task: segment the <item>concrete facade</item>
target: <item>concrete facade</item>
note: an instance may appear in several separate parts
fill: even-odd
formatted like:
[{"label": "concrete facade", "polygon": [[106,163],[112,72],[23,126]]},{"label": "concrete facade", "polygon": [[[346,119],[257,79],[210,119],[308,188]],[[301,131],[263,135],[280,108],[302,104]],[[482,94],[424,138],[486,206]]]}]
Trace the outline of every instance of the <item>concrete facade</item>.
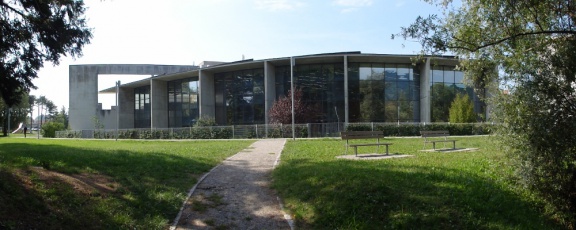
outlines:
[{"label": "concrete facade", "polygon": [[[114,74],[119,75],[123,74],[136,75],[162,75],[183,72],[193,70],[199,68],[196,66],[156,65],[142,65],[120,64],[103,64],[99,65],[73,65],[69,66],[69,123],[72,130],[95,129],[93,119],[106,120],[111,120],[108,118],[104,118],[99,110],[98,103],[98,75]],[[132,110],[131,116],[133,116],[134,99],[130,100],[122,100],[120,114],[125,115],[130,114],[130,106]],[[120,127],[133,127],[133,121],[131,125],[126,123],[131,119],[123,117],[122,115]],[[123,99],[127,99],[128,95],[124,95]],[[106,127],[106,123],[104,128],[111,128],[111,126]],[[132,106],[129,105],[131,101]]]},{"label": "concrete facade", "polygon": [[[220,62],[204,62],[199,66],[149,65],[74,65],[69,67],[70,85],[70,99],[69,112],[71,129],[75,130],[94,129],[94,118],[101,119],[106,129],[112,129],[116,127],[116,113],[120,112],[120,121],[119,128],[123,129],[134,128],[134,89],[143,86],[150,86],[150,128],[169,128],[168,103],[168,82],[181,79],[198,78],[199,117],[207,116],[222,120],[215,116],[226,116],[216,112],[217,106],[223,99],[224,95],[216,95],[215,74],[254,69],[263,69],[264,78],[265,124],[269,123],[268,112],[276,100],[276,69],[280,66],[289,66],[291,57],[264,60],[246,60],[228,63]],[[337,114],[340,122],[349,123],[350,119],[349,88],[349,75],[348,70],[351,63],[386,63],[407,65],[412,63],[413,55],[362,54],[357,52],[310,55],[294,57],[296,66],[300,65],[328,63],[342,63],[344,71],[344,108],[338,108]],[[104,74],[139,74],[153,76],[146,80],[121,85],[119,91],[119,109],[115,106],[109,111],[102,111],[98,104],[98,75]],[[458,65],[458,60],[453,57],[427,57],[424,62],[415,66],[420,73],[419,91],[420,97],[419,104],[413,107],[414,111],[419,111],[420,122],[431,122],[430,80],[431,76],[431,65],[438,64],[453,66]],[[115,89],[107,89],[106,93],[115,93]]]}]

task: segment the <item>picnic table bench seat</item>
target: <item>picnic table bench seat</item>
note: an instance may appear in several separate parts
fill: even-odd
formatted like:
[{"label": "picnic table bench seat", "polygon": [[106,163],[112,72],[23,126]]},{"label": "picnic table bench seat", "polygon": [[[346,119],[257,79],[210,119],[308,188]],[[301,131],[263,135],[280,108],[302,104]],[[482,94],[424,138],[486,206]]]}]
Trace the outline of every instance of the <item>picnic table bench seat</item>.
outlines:
[{"label": "picnic table bench seat", "polygon": [[[389,145],[392,145],[392,143],[382,143],[380,142],[380,138],[384,138],[384,135],[382,131],[344,131],[346,132],[341,132],[341,138],[342,140],[346,140],[346,155],[348,152],[348,147],[353,147],[354,149],[355,156],[357,156],[358,155],[357,150],[358,147],[363,146],[378,146],[377,154],[379,152],[379,148],[382,144],[386,146],[386,155],[389,155]],[[376,143],[358,143],[350,144],[349,141],[353,139],[376,139]]]},{"label": "picnic table bench seat", "polygon": [[[448,142],[452,142],[454,144],[453,145],[452,149],[456,149],[455,143],[457,140],[447,138],[450,136],[449,131],[443,130],[439,130],[441,131],[419,131],[423,139],[424,137],[424,145],[423,150],[428,142],[433,144],[433,149],[436,150],[435,146],[437,142],[444,142],[444,143]],[[439,139],[432,139],[434,138],[441,138]]]}]

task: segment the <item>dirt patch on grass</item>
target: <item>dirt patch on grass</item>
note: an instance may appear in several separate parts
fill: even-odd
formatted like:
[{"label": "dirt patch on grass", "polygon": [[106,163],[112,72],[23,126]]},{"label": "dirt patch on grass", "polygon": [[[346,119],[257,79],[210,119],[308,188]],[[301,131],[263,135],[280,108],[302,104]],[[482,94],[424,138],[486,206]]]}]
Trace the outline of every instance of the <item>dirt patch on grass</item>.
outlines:
[{"label": "dirt patch on grass", "polygon": [[31,167],[26,170],[19,170],[15,173],[25,182],[24,184],[31,187],[33,183],[31,177],[36,177],[49,186],[56,183],[64,183],[69,185],[76,191],[82,194],[93,196],[106,196],[116,191],[120,186],[120,184],[116,182],[110,177],[104,175],[84,173],[69,175],[45,169],[41,167]]}]

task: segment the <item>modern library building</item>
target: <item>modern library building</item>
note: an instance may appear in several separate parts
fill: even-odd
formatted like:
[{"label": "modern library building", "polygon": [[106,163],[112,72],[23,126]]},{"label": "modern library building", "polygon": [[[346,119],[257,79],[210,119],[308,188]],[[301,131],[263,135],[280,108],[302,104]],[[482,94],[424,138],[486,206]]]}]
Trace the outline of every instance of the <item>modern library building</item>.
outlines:
[{"label": "modern library building", "polygon": [[[214,118],[218,125],[239,125],[270,124],[269,111],[277,100],[287,96],[292,86],[302,91],[302,102],[315,108],[307,122],[312,123],[406,122],[448,122],[448,110],[456,94],[461,93],[468,94],[474,104],[474,109],[480,119],[485,118],[488,110],[478,94],[486,94],[484,90],[474,90],[463,84],[464,73],[455,69],[460,60],[452,56],[428,56],[416,64],[412,63],[416,55],[365,54],[358,52],[341,52],[255,60],[245,60],[234,62],[204,62],[197,66],[151,65],[70,65],[69,70],[70,128],[74,130],[94,129],[94,121],[98,120],[106,128],[130,129],[135,128],[176,128],[193,126],[200,116]],[[109,88],[98,92],[98,78],[108,74],[149,75],[149,78]],[[118,103],[109,110],[103,110],[98,101],[98,93],[117,93]]]}]

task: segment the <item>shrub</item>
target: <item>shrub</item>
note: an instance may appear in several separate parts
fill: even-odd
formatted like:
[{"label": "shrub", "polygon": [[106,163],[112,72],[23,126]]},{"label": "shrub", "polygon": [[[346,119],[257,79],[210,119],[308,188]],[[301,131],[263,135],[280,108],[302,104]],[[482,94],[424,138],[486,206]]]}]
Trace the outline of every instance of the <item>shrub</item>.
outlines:
[{"label": "shrub", "polygon": [[48,122],[44,124],[43,124],[41,128],[41,130],[43,137],[50,138],[55,138],[56,136],[56,131],[60,131],[64,130],[64,124],[59,122]]}]

